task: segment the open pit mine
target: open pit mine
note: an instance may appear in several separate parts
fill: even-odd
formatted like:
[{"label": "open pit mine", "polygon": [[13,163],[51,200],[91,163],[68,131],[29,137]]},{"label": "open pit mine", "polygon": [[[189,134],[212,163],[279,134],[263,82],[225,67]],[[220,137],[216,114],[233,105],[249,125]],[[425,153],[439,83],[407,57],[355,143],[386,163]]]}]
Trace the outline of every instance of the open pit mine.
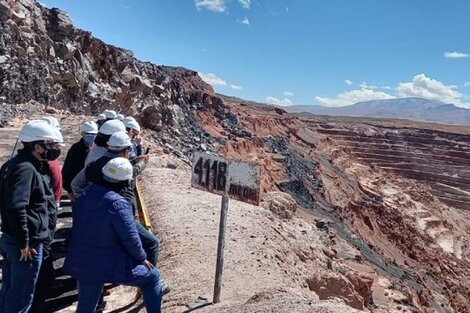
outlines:
[{"label": "open pit mine", "polygon": [[[311,114],[290,114],[282,109],[216,94],[194,71],[182,68],[159,66],[134,59],[132,52],[109,45],[92,36],[89,32],[75,28],[66,13],[56,9],[47,9],[34,0],[0,1],[0,113],[2,161],[8,158],[15,140],[15,132],[27,118],[50,114],[57,116],[68,132],[66,139],[71,140],[80,121],[109,108],[135,116],[144,128],[145,139],[158,157],[163,155],[177,162],[183,178],[189,175],[192,151],[212,151],[232,159],[257,162],[262,166],[260,213],[250,217],[252,222],[264,223],[270,227],[245,226],[231,229],[240,238],[257,245],[253,249],[265,252],[264,261],[273,280],[284,282],[283,290],[267,291],[257,284],[255,273],[240,286],[254,286],[249,295],[226,291],[232,302],[204,308],[200,312],[343,312],[359,310],[374,312],[470,312],[470,128],[394,120],[316,116]],[[183,224],[171,225],[171,219],[159,232],[164,244],[162,268],[166,281],[174,281],[197,268],[196,263],[212,270],[212,264],[207,258],[164,262],[185,252],[177,246],[187,241],[166,239]],[[182,312],[181,306],[194,292],[175,289],[163,303],[168,312]],[[257,237],[235,232],[264,233],[272,237],[273,247],[257,241]],[[150,183],[144,186],[148,194],[159,195],[159,190],[147,189],[159,182],[153,175],[145,174]],[[243,220],[253,207],[238,215],[236,200],[229,220]],[[172,202],[173,207],[183,200],[187,189],[172,188],[180,197]],[[192,217],[192,225],[207,217],[202,213]],[[171,176],[169,184],[180,176]],[[157,206],[150,201],[149,208]]]}]

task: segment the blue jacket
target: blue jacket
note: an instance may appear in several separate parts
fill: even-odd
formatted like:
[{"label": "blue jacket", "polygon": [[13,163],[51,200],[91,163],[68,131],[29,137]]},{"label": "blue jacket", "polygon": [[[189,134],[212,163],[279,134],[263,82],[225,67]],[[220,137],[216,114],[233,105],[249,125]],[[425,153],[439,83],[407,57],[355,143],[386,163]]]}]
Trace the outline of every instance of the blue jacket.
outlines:
[{"label": "blue jacket", "polygon": [[86,189],[82,195],[73,205],[73,225],[70,245],[64,266],[64,272],[79,280],[94,283],[125,283],[144,275],[149,271],[143,263],[146,258],[136,227],[130,204],[119,194],[101,185],[93,184]]}]

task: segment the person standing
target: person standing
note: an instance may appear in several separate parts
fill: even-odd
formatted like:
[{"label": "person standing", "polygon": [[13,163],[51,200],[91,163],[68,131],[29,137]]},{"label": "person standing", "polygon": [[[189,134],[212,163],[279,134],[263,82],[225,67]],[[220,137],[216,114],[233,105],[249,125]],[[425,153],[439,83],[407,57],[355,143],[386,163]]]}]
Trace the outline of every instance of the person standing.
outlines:
[{"label": "person standing", "polygon": [[124,123],[129,136],[131,139],[132,144],[131,149],[129,152],[129,160],[131,160],[131,162],[136,158],[145,154],[145,150],[142,139],[139,135],[141,130],[141,128],[138,122],[134,119],[129,119],[124,122]]},{"label": "person standing", "polygon": [[98,125],[93,121],[86,121],[81,125],[80,129],[82,138],[77,142],[72,145],[69,150],[66,157],[62,168],[63,184],[63,188],[67,191],[69,199],[72,201],[76,200],[72,190],[71,183],[73,179],[85,166],[85,161],[87,154],[89,150],[92,146],[98,132]]},{"label": "person standing", "polygon": [[[58,213],[62,192],[62,179],[61,166],[58,157],[60,154],[60,150],[58,150],[57,158],[51,160],[47,160],[49,167],[49,176],[53,194],[52,196],[48,195],[48,199],[54,200],[48,202],[49,222],[49,239],[43,242],[43,260],[37,281],[32,305],[30,309],[30,313],[42,312],[42,307],[49,291],[54,277],[54,270],[52,256],[52,242],[54,238]],[[40,119],[45,121],[55,129],[57,136],[59,140],[58,143],[60,146],[64,146],[64,142],[59,122],[54,116],[45,116]]]},{"label": "person standing", "polygon": [[78,298],[77,313],[94,313],[105,283],[113,283],[139,287],[143,290],[144,303],[148,313],[160,313],[162,294],[160,282],[160,272],[148,260],[139,237],[130,203],[119,193],[123,187],[129,185],[129,181],[133,179],[133,168],[129,161],[122,157],[117,157],[108,161],[101,171],[104,178],[102,182],[89,185],[74,203],[72,208],[73,218],[72,235],[69,250],[64,265],[64,272],[77,279],[78,287]]},{"label": "person standing", "polygon": [[17,155],[2,165],[0,172],[0,212],[2,223],[1,228],[3,233],[0,240],[0,251],[3,257],[2,271],[3,281],[0,293],[0,312],[10,313],[27,312],[31,306],[36,283],[43,259],[43,246],[50,238],[50,229],[55,227],[54,215],[56,210],[50,179],[50,170],[47,161],[57,159],[60,154],[60,140],[56,129],[44,121],[34,120],[25,124],[20,131],[19,138],[23,145],[23,149],[19,150]]},{"label": "person standing", "polygon": [[[55,200],[57,204],[57,207],[59,207],[62,193],[62,189],[63,181],[61,170],[61,166],[58,159],[48,161],[50,169],[51,175],[51,182]],[[45,116],[40,119],[46,121],[50,125],[55,128],[58,134],[57,134],[61,139],[61,143],[63,143],[63,139],[59,122],[54,116]]]},{"label": "person standing", "polygon": [[99,127],[100,127],[106,122],[106,118],[105,114],[101,113],[97,115],[97,122],[96,122],[98,126]]},{"label": "person standing", "polygon": [[78,198],[87,184],[85,177],[85,168],[92,162],[98,159],[106,153],[108,148],[107,143],[111,136],[115,133],[121,131],[125,131],[125,126],[121,121],[115,120],[109,120],[100,127],[96,137],[94,141],[94,145],[88,152],[84,162],[85,166],[80,172],[75,175],[71,182],[71,187],[74,197]]}]

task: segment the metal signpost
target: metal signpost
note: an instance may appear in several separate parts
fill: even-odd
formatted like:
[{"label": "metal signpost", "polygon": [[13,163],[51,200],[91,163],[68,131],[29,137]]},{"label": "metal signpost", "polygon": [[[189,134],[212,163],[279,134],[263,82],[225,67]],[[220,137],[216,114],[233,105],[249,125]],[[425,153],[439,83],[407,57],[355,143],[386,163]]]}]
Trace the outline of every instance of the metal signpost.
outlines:
[{"label": "metal signpost", "polygon": [[222,195],[221,212],[219,227],[216,270],[214,288],[213,304],[220,302],[220,296],[222,280],[226,224],[229,200],[231,198],[252,204],[259,205],[260,197],[260,178],[261,170],[259,165],[240,161],[228,160],[218,155],[200,152],[196,152],[193,160],[191,186],[195,188],[210,192],[215,194]]}]

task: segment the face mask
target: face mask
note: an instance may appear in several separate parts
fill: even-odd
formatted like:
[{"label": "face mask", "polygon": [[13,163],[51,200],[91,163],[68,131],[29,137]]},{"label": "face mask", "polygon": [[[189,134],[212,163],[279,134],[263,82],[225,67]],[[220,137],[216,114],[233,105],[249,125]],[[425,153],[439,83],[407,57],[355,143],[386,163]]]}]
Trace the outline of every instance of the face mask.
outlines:
[{"label": "face mask", "polygon": [[91,146],[94,141],[96,137],[96,135],[92,134],[87,134],[83,136],[84,142],[89,146]]},{"label": "face mask", "polygon": [[55,160],[60,156],[61,150],[59,149],[52,149],[46,148],[40,155],[42,159],[47,160]]}]

